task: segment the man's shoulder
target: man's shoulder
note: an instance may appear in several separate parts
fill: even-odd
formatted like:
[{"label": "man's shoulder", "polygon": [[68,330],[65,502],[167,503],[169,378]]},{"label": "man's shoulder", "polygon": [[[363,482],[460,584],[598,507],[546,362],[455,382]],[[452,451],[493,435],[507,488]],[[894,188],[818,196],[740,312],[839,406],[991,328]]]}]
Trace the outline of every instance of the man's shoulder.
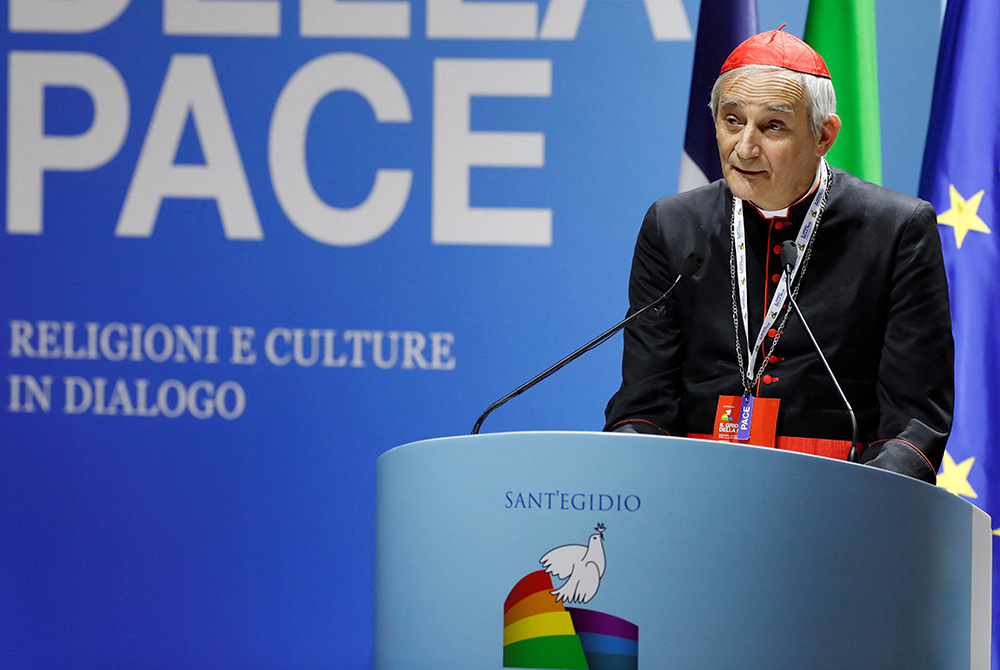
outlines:
[{"label": "man's shoulder", "polygon": [[933,215],[933,208],[924,200],[860,179],[839,168],[833,168],[833,185],[831,189],[831,205],[844,214],[857,216],[861,218],[884,217],[906,220],[919,211],[927,210]]},{"label": "man's shoulder", "polygon": [[681,215],[694,216],[709,214],[717,216],[721,208],[725,208],[731,196],[725,181],[720,179],[710,184],[658,199],[650,208],[650,212],[655,212],[658,216],[663,215],[677,216]]}]

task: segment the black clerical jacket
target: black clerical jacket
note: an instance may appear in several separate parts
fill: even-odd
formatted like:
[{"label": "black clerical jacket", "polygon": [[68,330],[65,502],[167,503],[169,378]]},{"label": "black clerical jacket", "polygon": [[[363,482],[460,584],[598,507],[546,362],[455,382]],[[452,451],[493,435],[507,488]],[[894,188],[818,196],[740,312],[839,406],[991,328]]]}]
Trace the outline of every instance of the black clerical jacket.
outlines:
[{"label": "black clerical jacket", "polygon": [[[952,340],[947,286],[934,210],[929,203],[866,182],[833,168],[828,198],[796,300],[857,415],[862,462],[934,482],[951,426],[954,393]],[[629,288],[630,312],[652,302],[669,286],[682,262],[692,251],[706,256],[703,267],[674,290],[672,305],[660,315],[647,314],[625,330],[621,388],[607,404],[606,429],[678,435],[713,433],[718,396],[743,394],[736,350],[738,336],[746,361],[745,337],[734,326],[730,222],[733,196],[723,180],[655,202],[646,213],[635,248]],[[850,440],[850,419],[796,315],[790,316],[755,394],[781,399],[776,432],[780,436]],[[744,207],[747,248],[750,335],[754,339],[781,274],[780,244],[795,237],[812,198],[790,208],[787,218],[766,219],[751,206]],[[772,340],[769,336],[757,356],[758,367]]]}]

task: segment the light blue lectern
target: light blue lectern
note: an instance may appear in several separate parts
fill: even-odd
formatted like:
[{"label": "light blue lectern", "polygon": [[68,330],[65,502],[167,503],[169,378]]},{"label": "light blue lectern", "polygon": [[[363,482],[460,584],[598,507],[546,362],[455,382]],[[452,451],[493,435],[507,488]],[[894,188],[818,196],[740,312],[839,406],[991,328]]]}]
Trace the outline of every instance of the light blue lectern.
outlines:
[{"label": "light blue lectern", "polygon": [[[377,465],[375,622],[375,666],[378,670],[528,667],[746,668],[989,668],[991,530],[987,514],[942,489],[865,466],[777,450],[688,439],[619,434],[562,432],[493,434],[428,440],[398,447],[380,456]],[[561,578],[547,574],[539,559],[546,555],[560,559]]]}]

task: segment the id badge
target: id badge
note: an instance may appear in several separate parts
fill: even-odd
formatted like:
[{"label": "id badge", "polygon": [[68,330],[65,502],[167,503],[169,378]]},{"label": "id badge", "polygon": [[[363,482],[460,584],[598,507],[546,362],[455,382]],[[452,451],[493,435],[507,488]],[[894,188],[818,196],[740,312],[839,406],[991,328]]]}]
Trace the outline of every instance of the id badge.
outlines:
[{"label": "id badge", "polygon": [[749,396],[720,396],[717,407],[714,436],[716,440],[732,441],[759,446],[773,447],[775,443],[776,425],[780,399]]}]

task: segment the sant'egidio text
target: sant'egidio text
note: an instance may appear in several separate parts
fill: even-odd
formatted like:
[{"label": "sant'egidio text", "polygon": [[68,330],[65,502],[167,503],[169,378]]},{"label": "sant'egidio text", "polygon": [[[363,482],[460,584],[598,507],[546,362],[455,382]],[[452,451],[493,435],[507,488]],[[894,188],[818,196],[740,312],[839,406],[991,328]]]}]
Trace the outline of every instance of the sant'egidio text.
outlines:
[{"label": "sant'egidio text", "polygon": [[641,499],[635,494],[578,493],[555,491],[548,492],[523,492],[507,491],[505,495],[506,501],[504,507],[510,509],[574,510],[579,511],[622,511],[635,512],[641,507]]}]

